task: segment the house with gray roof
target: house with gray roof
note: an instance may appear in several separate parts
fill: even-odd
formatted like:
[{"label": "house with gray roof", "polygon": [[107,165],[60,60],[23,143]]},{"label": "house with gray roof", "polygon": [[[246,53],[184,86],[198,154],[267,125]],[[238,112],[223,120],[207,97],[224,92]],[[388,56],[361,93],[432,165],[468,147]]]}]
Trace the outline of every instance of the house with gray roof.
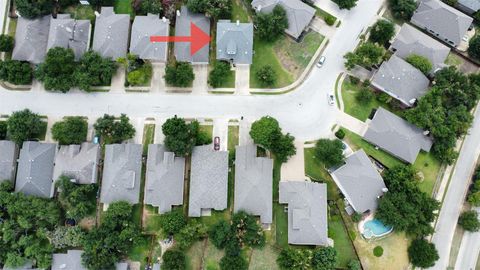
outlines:
[{"label": "house with gray roof", "polygon": [[0,183],[7,180],[13,182],[15,178],[16,164],[17,160],[18,150],[16,145],[13,141],[0,140]]},{"label": "house with gray roof", "polygon": [[44,61],[46,54],[51,18],[51,14],[34,19],[29,19],[22,17],[18,17],[15,35],[15,45],[12,54],[12,60],[27,61],[34,64],[38,64]]},{"label": "house with gray roof", "polygon": [[90,44],[90,37],[91,25],[90,20],[78,20],[72,19],[70,14],[58,14],[56,19],[54,18],[51,19],[47,47],[47,53],[50,48],[59,47],[72,49],[74,53],[76,62],[78,61],[88,49]]},{"label": "house with gray roof", "polygon": [[81,257],[84,251],[80,250],[68,250],[67,253],[55,253],[53,254],[52,263],[52,270],[87,270],[87,268],[82,265],[82,262]]},{"label": "house with gray roof", "polygon": [[299,0],[253,0],[251,3],[252,7],[256,10],[256,12],[268,13],[272,12],[274,8],[279,4],[286,12],[289,24],[287,29],[284,29],[286,33],[296,39],[298,39],[304,31],[309,25],[315,16],[316,10],[312,7]]},{"label": "house with gray roof", "polygon": [[429,152],[433,143],[431,138],[425,135],[423,130],[411,124],[405,120],[390,112],[380,107],[377,110],[373,118],[368,124],[368,128],[363,138],[367,141],[377,146],[387,152],[408,163],[413,164],[421,150]]},{"label": "house with gray roof", "polygon": [[[180,11],[177,11],[176,23],[175,28],[175,36],[191,36],[191,23],[195,24],[199,28],[206,33],[210,33],[210,19],[203,14],[196,13],[190,12],[186,6],[182,6]],[[174,45],[174,53],[177,61],[189,62],[193,64],[209,64],[209,53],[210,45],[208,44],[198,51],[192,56],[190,51],[191,47],[191,42],[176,42]]]},{"label": "house with gray roof", "polygon": [[233,23],[227,20],[219,20],[217,24],[217,33],[216,40],[217,60],[223,60],[232,62],[234,64],[251,64],[253,56],[253,23],[241,23],[238,21]]},{"label": "house with gray roof", "polygon": [[252,215],[259,215],[262,224],[272,224],[272,205],[273,195],[272,190],[273,186],[273,159],[262,157],[257,157],[257,147],[253,144],[246,144],[248,145],[237,146],[235,154],[235,179],[234,202],[234,213],[242,210]]},{"label": "house with gray roof", "polygon": [[4,266],[3,269],[4,270],[41,270],[37,268],[33,268],[33,264],[32,261],[27,261],[23,266],[17,267],[16,268],[8,267]]},{"label": "house with gray roof", "polygon": [[126,14],[115,14],[113,8],[114,7],[101,7],[101,13],[96,18],[93,42],[93,50],[99,53],[103,57],[109,57],[115,60],[122,57],[126,57],[128,44],[130,21],[130,15]]},{"label": "house with gray roof", "polygon": [[86,142],[81,145],[62,145],[56,156],[53,178],[56,182],[59,177],[63,175],[68,177],[73,180],[78,184],[92,184],[97,182],[98,164],[100,157],[101,150],[100,149],[100,145]]},{"label": "house with gray roof", "polygon": [[146,178],[144,202],[146,204],[152,205],[159,208],[159,213],[162,214],[171,211],[173,206],[183,204],[184,184],[185,158],[181,157],[175,157],[175,153],[167,151],[163,145],[157,144],[150,144],[148,148],[148,152],[146,172]]},{"label": "house with gray roof", "polygon": [[419,55],[427,58],[432,64],[432,71],[440,69],[446,66],[444,63],[450,51],[450,48],[436,40],[418,30],[414,27],[405,23],[395,38],[391,45],[390,50],[394,52],[398,56],[404,60],[408,57],[413,54]]},{"label": "house with gray roof", "polygon": [[422,72],[405,61],[396,55],[392,55],[389,60],[384,61],[373,77],[371,83],[376,89],[386,93],[399,101],[407,107],[413,106],[415,102],[427,92],[430,81]]},{"label": "house with gray roof", "polygon": [[141,170],[142,166],[142,154],[143,148],[141,144],[116,144],[106,145],[105,150],[105,154],[103,175],[101,191],[100,202],[107,205],[117,201],[126,201],[132,204],[136,204],[139,203]]},{"label": "house with gray roof", "polygon": [[129,266],[128,263],[124,262],[119,262],[121,263],[116,263],[115,268],[117,270],[129,270]]},{"label": "house with gray roof", "polygon": [[288,204],[288,243],[294,245],[321,245],[325,246],[329,244],[328,235],[327,204],[327,188],[326,184],[303,181],[281,181],[279,184],[279,203],[284,204]]},{"label": "house with gray roof", "polygon": [[212,144],[194,147],[192,154],[190,183],[189,204],[188,215],[191,217],[199,217],[203,215],[208,215],[212,209],[217,210],[223,210],[227,208],[228,165],[228,151],[214,151]]},{"label": "house with gray roof", "polygon": [[455,47],[459,45],[468,30],[472,26],[473,19],[461,12],[439,0],[422,0],[420,4],[411,19],[411,22],[422,29],[426,30],[432,35],[451,46]]},{"label": "house with gray roof", "polygon": [[23,147],[20,151],[20,155],[18,165],[18,169],[15,188],[15,192],[21,192],[27,195],[37,196],[38,197],[49,198],[53,197],[53,175],[54,163],[57,145],[52,143],[44,143],[29,141],[23,143]]},{"label": "house with gray roof", "polygon": [[137,55],[142,59],[158,62],[167,62],[167,55],[168,43],[164,42],[150,42],[150,36],[169,36],[170,21],[164,17],[160,19],[158,14],[149,14],[146,16],[136,16],[132,26],[132,30],[130,44],[130,53]]},{"label": "house with gray roof", "polygon": [[459,9],[463,12],[471,16],[473,16],[479,9],[480,11],[480,1],[478,0],[458,0],[456,6]]},{"label": "house with gray roof", "polygon": [[349,203],[357,213],[373,212],[377,209],[378,203],[378,198],[382,196],[387,190],[384,181],[374,165],[363,150],[360,150],[348,156],[345,160],[345,164],[337,169],[332,173],[332,177],[335,182]]}]

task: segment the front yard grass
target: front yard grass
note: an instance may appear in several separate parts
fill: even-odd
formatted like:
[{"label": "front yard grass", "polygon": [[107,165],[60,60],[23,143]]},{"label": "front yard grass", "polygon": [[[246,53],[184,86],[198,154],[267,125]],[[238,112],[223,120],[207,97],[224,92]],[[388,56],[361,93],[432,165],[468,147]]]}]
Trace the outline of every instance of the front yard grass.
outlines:
[{"label": "front yard grass", "polygon": [[313,181],[318,182],[322,182],[327,184],[327,200],[336,200],[340,197],[339,191],[336,185],[328,172],[323,165],[318,162],[315,158],[315,148],[304,148],[305,171],[306,175],[310,177]]},{"label": "front yard grass", "polygon": [[227,76],[223,79],[221,83],[218,87],[213,87],[216,88],[235,88],[235,74],[236,74],[235,70],[230,70]]},{"label": "front yard grass", "polygon": [[202,269],[211,270],[216,270],[220,269],[219,261],[224,255],[224,250],[221,250],[217,249],[208,239],[205,249],[203,261],[204,261],[204,264]]},{"label": "front yard grass", "polygon": [[147,155],[148,149],[149,144],[153,144],[155,132],[155,124],[145,124],[144,128],[143,141],[143,155]]},{"label": "front yard grass", "polygon": [[129,14],[133,17],[135,15],[133,9],[131,0],[115,0],[114,7],[115,13],[118,14]]},{"label": "front yard grass", "polygon": [[213,125],[200,125],[199,127],[199,131],[201,132],[205,132],[209,137],[213,139]]},{"label": "front yard grass", "polygon": [[229,126],[228,129],[228,150],[229,152],[233,152],[235,151],[235,147],[239,144],[239,126],[237,125],[233,126]]},{"label": "front yard grass", "polygon": [[288,246],[288,213],[284,211],[284,209],[285,205],[282,205],[278,203],[274,203],[273,206],[274,217],[275,229],[275,241],[276,245],[282,248],[287,248]]},{"label": "front yard grass", "polygon": [[323,19],[324,19],[329,16],[333,17],[334,19],[335,17],[335,23],[337,20],[337,18],[331,14],[325,11],[326,10],[319,9],[321,8],[314,6],[316,7],[314,7],[316,11],[315,15]]},{"label": "front yard grass", "polygon": [[186,258],[186,270],[197,270],[202,268],[203,251],[204,247],[204,240],[200,241],[198,241],[193,244],[187,251],[185,254]]},{"label": "front yard grass", "polygon": [[359,105],[356,99],[356,96],[358,92],[362,91],[362,87],[360,83],[358,85],[351,83],[348,78],[343,81],[342,87],[342,97],[344,104],[344,111],[348,114],[362,121],[366,121],[371,113],[373,109],[379,108],[380,104],[374,97],[368,105]]},{"label": "front yard grass", "polygon": [[419,185],[420,190],[427,193],[427,194],[432,195],[433,191],[441,166],[441,162],[437,159],[430,153],[425,152],[421,151],[413,165],[415,169],[423,174],[423,181],[420,182]]}]

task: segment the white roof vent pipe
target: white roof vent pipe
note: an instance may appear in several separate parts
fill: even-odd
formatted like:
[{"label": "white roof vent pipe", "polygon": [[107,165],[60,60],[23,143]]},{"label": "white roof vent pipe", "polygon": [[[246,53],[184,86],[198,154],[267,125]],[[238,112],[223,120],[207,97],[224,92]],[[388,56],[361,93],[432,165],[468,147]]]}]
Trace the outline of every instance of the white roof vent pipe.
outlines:
[{"label": "white roof vent pipe", "polygon": [[176,10],[176,16],[179,17],[181,16],[181,14],[180,10]]},{"label": "white roof vent pipe", "polygon": [[237,27],[238,25],[239,27],[240,22],[238,19],[236,22]]}]

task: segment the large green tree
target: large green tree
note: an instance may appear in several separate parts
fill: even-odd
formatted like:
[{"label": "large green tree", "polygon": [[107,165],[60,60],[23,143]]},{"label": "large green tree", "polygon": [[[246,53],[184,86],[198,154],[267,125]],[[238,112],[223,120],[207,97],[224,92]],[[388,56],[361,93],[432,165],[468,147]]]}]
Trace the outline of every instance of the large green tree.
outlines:
[{"label": "large green tree", "polygon": [[161,14],[163,9],[161,0],[143,0],[141,1],[139,9],[140,13],[145,14],[149,13],[154,14]]},{"label": "large green tree", "polygon": [[165,234],[173,234],[177,233],[187,225],[187,221],[184,215],[183,214],[182,209],[179,208],[165,214],[161,215],[160,220],[160,225],[162,229]]},{"label": "large green tree", "polygon": [[413,14],[417,7],[417,4],[415,0],[389,0],[388,2],[394,17],[399,19],[406,20],[410,20],[410,19],[413,15]]},{"label": "large green tree", "polygon": [[176,62],[167,66],[165,70],[165,79],[166,83],[173,86],[182,87],[186,87],[190,86],[195,78],[195,74],[193,73],[193,69],[191,64],[186,62]]},{"label": "large green tree", "polygon": [[216,61],[214,65],[214,68],[210,71],[208,79],[208,83],[213,87],[215,88],[221,86],[222,84],[226,79],[230,73],[231,68],[229,63],[224,61]]},{"label": "large green tree", "polygon": [[176,155],[183,156],[188,155],[192,152],[193,148],[196,144],[196,140],[198,132],[198,123],[194,122],[187,124],[184,119],[176,117],[168,119],[162,126],[162,131],[165,136],[164,143],[167,149],[176,153]]},{"label": "large green tree", "polygon": [[84,118],[80,117],[66,117],[63,121],[57,122],[53,125],[51,130],[53,139],[57,141],[62,145],[79,144],[86,141],[88,129],[88,123]]},{"label": "large green tree", "polygon": [[395,33],[395,28],[393,23],[389,21],[383,19],[379,19],[373,26],[370,32],[370,41],[375,42],[383,46],[387,44],[393,36]]},{"label": "large green tree", "polygon": [[15,2],[16,8],[20,14],[20,15],[29,19],[31,19],[45,15],[51,14],[53,10],[55,3],[55,1],[49,0],[16,0]]},{"label": "large green tree", "polygon": [[427,74],[431,71],[433,67],[432,64],[429,59],[423,56],[415,54],[410,54],[405,60],[410,64],[422,72],[422,73]]},{"label": "large green tree", "polygon": [[318,270],[331,270],[335,269],[335,267],[337,260],[337,251],[332,247],[323,247],[321,248],[317,248],[313,250],[312,259],[312,265],[313,269]]},{"label": "large green tree", "polygon": [[186,260],[185,255],[182,251],[174,249],[170,249],[166,251],[165,252],[162,257],[163,262],[162,265],[162,269],[169,270],[182,270],[186,269]]},{"label": "large green tree", "polygon": [[280,162],[285,162],[292,156],[296,154],[296,149],[294,143],[294,137],[289,134],[283,134],[278,122],[275,118],[269,116],[265,116],[258,120],[253,123],[249,134],[256,144],[260,145],[266,149],[271,151]]},{"label": "large green tree", "polygon": [[188,0],[187,5],[188,9],[193,12],[198,13],[206,13],[206,15],[211,17],[216,20],[221,19],[230,19],[232,11],[232,2],[229,0]]},{"label": "large green tree", "polygon": [[29,139],[33,139],[40,135],[42,128],[45,124],[39,115],[30,111],[29,109],[23,109],[25,110],[15,112],[8,118],[7,123],[7,137],[11,140],[20,145],[25,141]]},{"label": "large green tree", "polygon": [[471,40],[470,38],[468,49],[468,54],[472,57],[478,60],[480,60],[480,35],[475,35]]},{"label": "large green tree", "polygon": [[14,38],[11,36],[3,34],[1,34],[0,37],[0,52],[10,52],[13,50],[14,44]]},{"label": "large green tree", "polygon": [[474,210],[468,210],[470,211],[463,212],[460,216],[458,222],[459,225],[466,230],[472,232],[476,232],[480,230],[480,222],[478,218],[478,213]]},{"label": "large green tree", "polygon": [[27,85],[31,84],[33,76],[33,72],[32,68],[29,63],[15,60],[8,60],[4,61],[0,61],[0,80],[8,82],[17,85]]},{"label": "large green tree", "polygon": [[135,129],[129,121],[129,118],[125,114],[121,114],[120,118],[117,120],[115,116],[106,114],[101,118],[97,119],[94,125],[94,128],[97,134],[101,136],[104,143],[107,144],[116,143],[120,143],[124,141],[132,138],[135,134]]},{"label": "large green tree", "polygon": [[96,206],[96,196],[98,188],[97,184],[78,184],[71,182],[69,177],[65,176],[61,176],[56,182],[56,186],[59,191],[58,199],[62,206],[65,211],[66,218],[71,218],[79,220],[86,216],[91,215],[95,212]]},{"label": "large green tree", "polygon": [[108,58],[102,58],[97,52],[93,51],[88,51],[83,55],[78,64],[75,70],[74,77],[76,85],[81,89],[85,91],[90,91],[92,86],[105,86],[110,85],[112,76],[113,76],[117,68],[116,63]]},{"label": "large green tree", "polygon": [[67,92],[76,85],[74,76],[76,69],[75,57],[73,50],[60,47],[55,47],[48,51],[44,62],[39,65],[35,72],[35,77],[44,84],[45,90],[50,90],[59,91],[65,93]]},{"label": "large green tree", "polygon": [[349,52],[343,57],[346,59],[345,66],[347,69],[351,69],[358,65],[369,68],[370,67],[381,62],[385,52],[383,48],[371,42],[367,42],[362,44],[353,52]]},{"label": "large green tree", "polygon": [[272,66],[268,65],[264,65],[256,71],[255,75],[257,79],[260,83],[261,85],[266,87],[269,86],[273,86],[275,83],[277,79],[277,75],[275,71]]},{"label": "large green tree", "polygon": [[284,30],[288,28],[289,24],[287,15],[285,9],[280,5],[278,5],[269,13],[258,12],[255,18],[256,27],[256,31],[259,37],[263,40],[269,41],[273,41],[283,34]]},{"label": "large green tree", "polygon": [[344,162],[344,157],[343,153],[344,147],[343,143],[337,139],[332,140],[326,139],[321,139],[316,142],[315,149],[315,156],[316,160],[317,160],[323,164],[328,168],[340,165]]},{"label": "large green tree", "polygon": [[414,266],[422,268],[428,268],[434,266],[436,261],[439,259],[438,251],[436,249],[435,245],[422,238],[416,239],[412,241],[408,249],[408,254],[410,261]]},{"label": "large green tree", "polygon": [[357,0],[333,0],[338,6],[341,9],[345,9],[349,10],[354,7],[356,6],[356,4]]}]

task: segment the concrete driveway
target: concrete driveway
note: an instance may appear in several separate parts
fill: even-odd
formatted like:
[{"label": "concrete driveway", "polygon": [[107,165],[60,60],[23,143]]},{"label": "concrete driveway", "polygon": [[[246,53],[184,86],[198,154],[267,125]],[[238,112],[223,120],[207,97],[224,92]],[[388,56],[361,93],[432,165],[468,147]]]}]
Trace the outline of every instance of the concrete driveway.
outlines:
[{"label": "concrete driveway", "polygon": [[242,95],[250,95],[249,87],[250,75],[250,65],[237,65],[235,68],[235,94]]},{"label": "concrete driveway", "polygon": [[153,72],[152,77],[152,83],[151,92],[165,92],[166,87],[164,78],[165,74],[165,63],[152,63]]},{"label": "concrete driveway", "polygon": [[207,94],[208,92],[208,65],[201,64],[203,65],[193,65],[193,69],[195,76],[195,78],[193,82],[193,88],[192,93],[197,94]]},{"label": "concrete driveway", "polygon": [[239,145],[246,145],[254,143],[249,134],[251,128],[251,124],[252,122],[246,119],[244,119],[239,121]]},{"label": "concrete driveway", "polygon": [[220,139],[220,151],[227,151],[228,149],[228,123],[230,121],[226,118],[217,118],[219,119],[214,119],[213,124],[213,138],[217,137],[217,135]]},{"label": "concrete driveway", "polygon": [[282,165],[281,170],[281,181],[303,181],[306,179],[305,174],[304,150],[304,141],[295,141],[296,154],[290,158],[287,162]]},{"label": "concrete driveway", "polygon": [[354,117],[350,116],[350,115],[343,112],[339,112],[337,115],[337,124],[355,133],[360,136],[363,136],[368,128],[367,124],[361,121]]}]

